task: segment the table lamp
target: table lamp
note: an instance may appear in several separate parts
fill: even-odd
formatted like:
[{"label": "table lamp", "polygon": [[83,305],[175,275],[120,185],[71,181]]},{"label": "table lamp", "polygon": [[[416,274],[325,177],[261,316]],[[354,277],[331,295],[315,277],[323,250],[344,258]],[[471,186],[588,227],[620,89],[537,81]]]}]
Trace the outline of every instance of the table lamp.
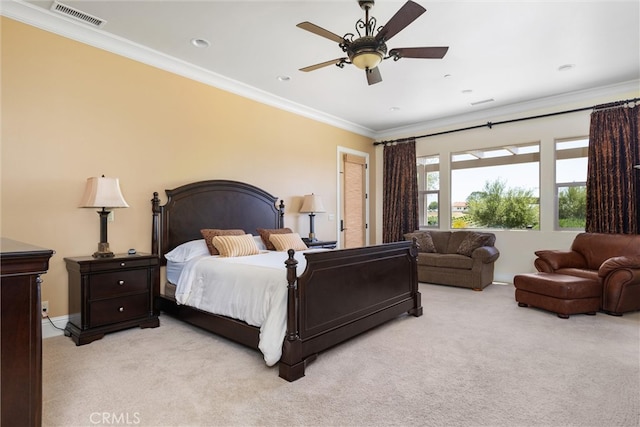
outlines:
[{"label": "table lamp", "polygon": [[316,195],[312,193],[312,194],[304,196],[303,204],[300,210],[301,213],[309,213],[310,221],[310,225],[309,240],[313,242],[318,241],[315,237],[314,226],[314,221],[315,213],[319,213],[326,212],[321,199],[320,196]]},{"label": "table lamp", "polygon": [[110,250],[107,238],[107,219],[111,209],[116,208],[125,208],[129,207],[121,192],[118,178],[107,178],[103,176],[101,177],[88,177],[84,194],[80,203],[80,207],[85,208],[101,208],[101,210],[96,212],[100,215],[100,241],[98,245],[98,251],[93,254],[93,258],[106,258],[115,256]]}]

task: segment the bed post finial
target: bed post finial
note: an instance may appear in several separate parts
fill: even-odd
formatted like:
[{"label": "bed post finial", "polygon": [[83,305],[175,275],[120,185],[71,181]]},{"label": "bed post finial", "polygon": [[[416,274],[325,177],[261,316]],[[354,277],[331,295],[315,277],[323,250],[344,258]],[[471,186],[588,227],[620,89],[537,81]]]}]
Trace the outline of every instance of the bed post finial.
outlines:
[{"label": "bed post finial", "polygon": [[278,228],[283,228],[284,226],[284,214],[285,208],[284,201],[282,200],[280,200],[280,202],[278,206],[279,217],[279,221]]},{"label": "bed post finial", "polygon": [[151,250],[154,255],[160,256],[160,230],[159,215],[161,210],[160,207],[160,201],[158,192],[154,192],[151,200],[152,204],[152,210],[153,214],[152,221],[152,237]]},{"label": "bed post finial", "polygon": [[417,241],[417,239],[414,235],[414,237],[412,237],[412,242],[411,249],[410,253],[413,258],[416,258],[419,251],[419,245]]}]

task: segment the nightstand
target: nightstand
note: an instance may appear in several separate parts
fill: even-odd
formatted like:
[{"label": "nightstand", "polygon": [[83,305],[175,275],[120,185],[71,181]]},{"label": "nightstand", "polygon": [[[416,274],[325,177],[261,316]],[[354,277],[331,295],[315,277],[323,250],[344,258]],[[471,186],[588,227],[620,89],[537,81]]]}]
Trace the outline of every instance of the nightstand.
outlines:
[{"label": "nightstand", "polygon": [[303,238],[304,243],[310,248],[320,248],[335,249],[336,247],[337,241],[322,241],[318,240],[314,241],[311,241],[307,238]]},{"label": "nightstand", "polygon": [[158,312],[155,310],[153,302],[154,295],[159,293],[159,261],[156,255],[138,253],[133,255],[120,254],[110,258],[94,258],[90,256],[65,258],[69,281],[69,321],[64,332],[78,345],[83,345],[102,338],[106,333],[137,326],[144,328],[159,326]]}]

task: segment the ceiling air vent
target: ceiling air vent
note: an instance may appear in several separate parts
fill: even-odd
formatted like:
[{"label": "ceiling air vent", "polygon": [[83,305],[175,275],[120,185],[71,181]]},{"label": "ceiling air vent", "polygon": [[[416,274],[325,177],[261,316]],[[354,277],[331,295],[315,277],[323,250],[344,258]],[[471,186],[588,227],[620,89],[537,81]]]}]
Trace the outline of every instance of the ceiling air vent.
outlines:
[{"label": "ceiling air vent", "polygon": [[93,16],[79,10],[63,4],[58,2],[59,1],[54,1],[51,7],[52,11],[62,14],[66,16],[89,24],[96,27],[103,27],[107,21]]},{"label": "ceiling air vent", "polygon": [[479,105],[487,103],[494,102],[494,99],[492,98],[488,98],[490,99],[486,99],[474,102],[471,102],[470,105],[473,106]]}]

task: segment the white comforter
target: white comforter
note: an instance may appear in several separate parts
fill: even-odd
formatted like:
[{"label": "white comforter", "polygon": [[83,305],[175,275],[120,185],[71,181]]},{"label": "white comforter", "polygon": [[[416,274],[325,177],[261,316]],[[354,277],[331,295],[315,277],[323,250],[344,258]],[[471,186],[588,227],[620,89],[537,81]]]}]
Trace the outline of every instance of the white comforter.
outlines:
[{"label": "white comforter", "polygon": [[[287,252],[266,251],[258,255],[239,257],[202,256],[188,262],[180,275],[176,289],[176,299],[179,304],[191,306],[201,310],[234,318],[260,328],[259,348],[267,365],[271,366],[278,362],[281,356],[283,342],[286,332],[287,300],[287,284],[285,263]],[[295,254],[298,263],[297,270],[298,276],[306,269],[306,259],[302,251]]]}]

